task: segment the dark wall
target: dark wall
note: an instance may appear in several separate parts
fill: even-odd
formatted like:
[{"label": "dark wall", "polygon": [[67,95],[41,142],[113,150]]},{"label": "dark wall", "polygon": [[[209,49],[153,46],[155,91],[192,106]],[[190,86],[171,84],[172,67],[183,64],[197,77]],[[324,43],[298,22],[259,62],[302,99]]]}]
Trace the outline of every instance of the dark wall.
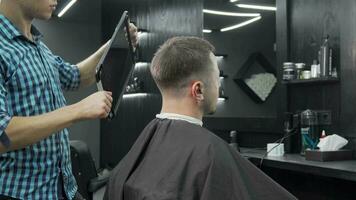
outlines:
[{"label": "dark wall", "polygon": [[[131,14],[131,20],[135,22],[139,28],[148,30],[150,32],[140,39],[140,61],[150,62],[154,53],[161,44],[167,39],[173,36],[179,35],[202,36],[203,17],[202,12],[203,4],[201,0],[169,0],[171,1],[161,0],[133,1],[121,2],[109,0],[103,0],[103,40],[107,40],[110,36],[123,10],[128,10]],[[148,94],[131,97],[124,97],[119,109],[119,115],[112,121],[102,121],[101,126],[101,166],[109,165],[113,166],[117,164],[129,150],[139,134],[146,125],[150,121],[160,112],[161,104],[161,98],[150,77],[148,66],[143,66],[135,69],[135,76],[139,77],[144,83],[144,87],[143,92]]]},{"label": "dark wall", "polygon": [[356,70],[355,66],[356,62],[356,21],[354,20],[356,16],[355,10],[356,6],[356,1],[352,0],[335,1],[333,0],[294,0],[289,2],[289,11],[290,41],[289,39],[291,61],[298,62],[305,62],[310,65],[313,60],[317,58],[317,53],[321,44],[322,38],[329,34],[331,45],[335,53],[334,60],[334,64],[339,70],[340,82],[331,84],[306,85],[296,86],[289,86],[288,91],[289,110],[293,112],[297,110],[302,110],[307,108],[332,111],[332,126],[326,128],[329,133],[335,133],[346,137],[351,141],[350,147],[354,148],[356,139],[356,120],[355,105],[356,99],[355,84]]},{"label": "dark wall", "polygon": [[[221,81],[225,90],[225,95],[230,98],[226,101],[219,101],[217,112],[212,116],[217,117],[255,118],[253,117],[277,117],[277,92],[273,91],[265,103],[257,103],[250,98],[233,80],[234,75],[238,72],[251,54],[255,52],[261,52],[269,61],[273,67],[276,67],[276,55],[274,49],[274,45],[276,41],[276,36],[275,32],[276,28],[276,18],[274,12],[266,12],[262,14],[262,19],[246,26],[233,30],[225,32],[215,32],[208,34],[204,34],[204,38],[211,42],[216,48],[216,52],[222,54],[228,54],[227,58],[219,59],[219,67],[229,76]],[[256,65],[255,67],[259,70],[255,73],[261,73],[261,67]],[[219,20],[219,16],[213,19],[209,17],[209,20]],[[229,22],[234,24],[233,21]]]},{"label": "dark wall", "polygon": [[[222,138],[229,142],[229,132],[237,129],[239,145],[245,147],[257,147],[262,148],[266,146],[266,143],[275,141],[282,136],[282,129],[283,125],[281,115],[284,112],[278,107],[283,100],[281,97],[281,93],[284,89],[280,87],[279,82],[265,103],[257,103],[250,98],[233,80],[234,76],[241,68],[248,58],[252,53],[259,52],[263,54],[275,69],[277,69],[277,61],[276,52],[274,48],[276,42],[276,13],[272,11],[242,10],[237,8],[232,4],[226,1],[212,0],[207,0],[205,3],[205,9],[220,10],[231,12],[256,12],[261,13],[262,19],[246,26],[233,30],[225,32],[214,32],[204,34],[204,38],[211,42],[216,48],[217,54],[227,54],[227,57],[218,59],[219,66],[228,77],[223,79],[221,83],[225,91],[225,95],[229,97],[227,101],[218,101],[217,111],[214,115],[204,117],[204,125]],[[235,24],[240,23],[248,19],[239,17],[224,17],[204,14],[204,28],[209,29],[218,29]],[[270,5],[275,5],[275,1],[255,2]],[[258,69],[255,73],[261,73],[262,68],[258,65],[253,65]]]},{"label": "dark wall", "polygon": [[[82,1],[78,1],[62,18],[54,18],[48,21],[36,21],[35,24],[39,30],[43,33],[44,37],[43,39],[46,45],[56,54],[60,56],[65,60],[71,63],[75,64],[81,61],[97,50],[101,45],[101,1],[90,1],[86,2]],[[87,144],[97,165],[99,164],[99,150],[100,152],[99,131],[99,120],[91,120],[77,123],[69,128],[70,136],[70,140],[82,140]],[[96,86],[88,87],[75,92],[66,92],[65,95],[68,104],[72,104],[77,102],[93,93],[97,91]],[[96,13],[95,17],[90,13]]]}]

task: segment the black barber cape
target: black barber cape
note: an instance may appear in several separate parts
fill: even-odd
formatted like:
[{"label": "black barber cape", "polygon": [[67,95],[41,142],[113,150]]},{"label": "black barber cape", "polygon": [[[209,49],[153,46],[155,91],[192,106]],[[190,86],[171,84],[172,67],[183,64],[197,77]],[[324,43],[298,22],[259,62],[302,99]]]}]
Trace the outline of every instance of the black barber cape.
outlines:
[{"label": "black barber cape", "polygon": [[156,118],[148,124],[128,153],[113,171],[107,187],[104,199],[109,200],[251,200],[280,200],[297,199],[275,182],[233,149],[224,141],[216,136],[212,133],[201,126],[181,120],[160,119]]}]

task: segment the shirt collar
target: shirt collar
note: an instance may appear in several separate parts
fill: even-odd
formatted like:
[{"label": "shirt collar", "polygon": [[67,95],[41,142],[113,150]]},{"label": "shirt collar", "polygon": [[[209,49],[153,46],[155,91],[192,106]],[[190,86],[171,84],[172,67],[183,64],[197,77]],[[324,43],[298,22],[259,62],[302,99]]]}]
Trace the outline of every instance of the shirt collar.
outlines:
[{"label": "shirt collar", "polygon": [[[4,15],[0,14],[0,30],[4,35],[10,39],[14,39],[20,37],[25,37],[13,23],[7,18]],[[33,24],[31,27],[31,33],[33,37],[34,41],[36,41],[40,40],[43,36]]]},{"label": "shirt collar", "polygon": [[156,115],[156,118],[163,119],[180,120],[187,121],[187,122],[201,126],[203,125],[203,122],[200,120],[189,116],[183,115],[172,113],[161,113]]}]

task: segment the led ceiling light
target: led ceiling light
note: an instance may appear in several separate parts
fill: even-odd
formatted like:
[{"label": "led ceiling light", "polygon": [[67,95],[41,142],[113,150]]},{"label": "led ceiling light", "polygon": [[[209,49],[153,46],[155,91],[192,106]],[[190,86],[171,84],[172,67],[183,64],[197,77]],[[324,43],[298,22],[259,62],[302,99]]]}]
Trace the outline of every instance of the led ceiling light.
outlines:
[{"label": "led ceiling light", "polygon": [[76,0],[72,0],[59,12],[58,17],[62,17],[73,5],[78,1]]},{"label": "led ceiling light", "polygon": [[203,29],[203,33],[211,33],[212,31],[213,30],[207,29]]},{"label": "led ceiling light", "polygon": [[203,12],[207,14],[219,15],[226,16],[243,17],[256,17],[261,16],[260,13],[244,13],[228,12],[220,11],[205,9],[203,9]]},{"label": "led ceiling light", "polygon": [[230,2],[233,2],[231,3],[236,2],[239,0],[230,0]]},{"label": "led ceiling light", "polygon": [[276,7],[270,6],[253,5],[248,4],[237,4],[235,5],[241,8],[253,9],[262,10],[276,11],[277,9]]},{"label": "led ceiling light", "polygon": [[256,21],[260,20],[262,17],[260,16],[258,17],[256,17],[241,23],[231,26],[223,28],[219,31],[224,32],[239,28],[247,25]]}]

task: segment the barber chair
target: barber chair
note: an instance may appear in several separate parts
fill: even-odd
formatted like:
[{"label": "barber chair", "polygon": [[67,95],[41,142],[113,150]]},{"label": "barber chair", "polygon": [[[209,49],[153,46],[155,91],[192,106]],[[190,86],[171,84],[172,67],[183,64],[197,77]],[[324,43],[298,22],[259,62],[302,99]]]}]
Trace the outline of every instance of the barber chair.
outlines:
[{"label": "barber chair", "polygon": [[99,196],[95,193],[102,193],[98,195],[103,197],[103,191],[109,179],[110,175],[110,169],[106,169],[96,170],[95,164],[88,147],[83,141],[74,140],[70,142],[71,155],[72,169],[73,173],[77,182],[78,188],[79,193],[87,200],[93,200],[93,196]]}]

